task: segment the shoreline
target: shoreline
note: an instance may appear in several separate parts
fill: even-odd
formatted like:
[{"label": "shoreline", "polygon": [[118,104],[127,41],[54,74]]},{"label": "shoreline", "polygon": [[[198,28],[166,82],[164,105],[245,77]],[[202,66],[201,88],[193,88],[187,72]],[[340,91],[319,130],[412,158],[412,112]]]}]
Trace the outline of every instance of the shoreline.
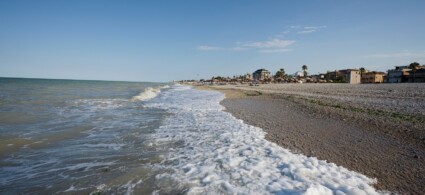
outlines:
[{"label": "shoreline", "polygon": [[[423,86],[414,85],[421,88],[409,95],[402,90],[411,91],[415,88],[403,89],[397,86],[374,85],[365,85],[367,86],[332,84],[328,85],[304,84],[281,84],[279,85],[263,85],[259,87],[243,86],[202,86],[197,88],[203,90],[216,90],[224,93],[226,97],[221,103],[229,113],[248,124],[262,128],[267,133],[266,139],[294,152],[318,158],[363,174],[371,178],[376,178],[379,182],[374,186],[379,190],[391,191],[399,193],[420,194],[425,190],[425,159],[425,125]],[[352,88],[356,92],[360,91],[367,93],[358,97],[351,98],[356,95],[345,91],[341,88]],[[371,87],[388,92],[376,95],[368,92]],[[408,105],[413,103],[413,107],[405,111],[396,107],[395,105]],[[319,88],[315,91],[311,88]],[[413,115],[416,111],[419,115]],[[385,103],[379,105],[380,101]]]}]

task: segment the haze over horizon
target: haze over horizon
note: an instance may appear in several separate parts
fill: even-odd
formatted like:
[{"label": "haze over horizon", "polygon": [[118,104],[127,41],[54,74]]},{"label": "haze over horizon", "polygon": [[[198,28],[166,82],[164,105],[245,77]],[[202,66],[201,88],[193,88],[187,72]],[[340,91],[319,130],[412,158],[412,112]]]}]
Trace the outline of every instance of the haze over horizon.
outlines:
[{"label": "haze over horizon", "polygon": [[303,64],[308,65],[309,73],[314,74],[329,70],[364,67],[370,70],[385,71],[397,65],[406,65],[414,61],[425,64],[424,13],[425,1],[414,0],[410,1],[365,1],[310,0],[301,2],[295,1],[157,1],[152,2],[124,1],[0,1],[0,8],[0,77],[54,78],[69,79],[140,81],[150,81],[157,82],[188,79],[197,79],[251,73],[261,67],[274,72],[280,68],[284,68],[288,74],[300,70]]}]

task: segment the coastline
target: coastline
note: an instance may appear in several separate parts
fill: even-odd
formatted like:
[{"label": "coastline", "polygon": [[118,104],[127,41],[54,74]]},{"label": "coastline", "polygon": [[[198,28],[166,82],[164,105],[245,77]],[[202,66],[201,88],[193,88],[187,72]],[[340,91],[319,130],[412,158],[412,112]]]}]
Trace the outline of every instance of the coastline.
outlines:
[{"label": "coastline", "polygon": [[[378,190],[385,190],[405,194],[419,194],[424,191],[425,175],[425,125],[423,85],[416,85],[409,87],[402,85],[361,85],[327,84],[278,84],[274,85],[263,85],[259,87],[243,85],[207,86],[198,87],[198,89],[217,90],[224,93],[227,97],[221,103],[231,114],[248,124],[262,128],[267,134],[265,138],[293,152],[315,157],[361,173],[372,178],[377,178],[378,182],[375,186]],[[376,89],[379,93],[372,92],[371,88]],[[417,87],[421,88],[415,91]]]}]

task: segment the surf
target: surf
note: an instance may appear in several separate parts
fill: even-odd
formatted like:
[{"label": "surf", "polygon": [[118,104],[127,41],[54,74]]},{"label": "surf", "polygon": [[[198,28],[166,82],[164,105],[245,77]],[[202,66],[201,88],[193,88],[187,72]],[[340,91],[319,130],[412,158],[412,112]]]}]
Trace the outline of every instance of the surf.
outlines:
[{"label": "surf", "polygon": [[132,97],[132,100],[135,101],[146,101],[154,98],[158,96],[158,95],[161,91],[161,89],[166,89],[170,87],[167,85],[159,87],[148,87],[143,90],[145,91],[143,91],[137,95]]},{"label": "surf", "polygon": [[157,186],[161,186],[161,192],[170,193],[177,191],[184,191],[190,194],[318,194],[378,194],[385,193],[377,191],[372,187],[377,181],[364,175],[316,158],[293,153],[265,139],[265,132],[260,128],[249,125],[233,117],[230,113],[224,112],[224,107],[219,104],[224,99],[224,95],[215,91],[207,91],[195,90],[189,86],[176,86],[146,104],[147,107],[153,107],[168,110],[172,115],[163,121],[162,125],[150,137],[145,144],[155,147],[167,146],[169,150],[161,164],[163,170],[169,170],[156,176]]}]

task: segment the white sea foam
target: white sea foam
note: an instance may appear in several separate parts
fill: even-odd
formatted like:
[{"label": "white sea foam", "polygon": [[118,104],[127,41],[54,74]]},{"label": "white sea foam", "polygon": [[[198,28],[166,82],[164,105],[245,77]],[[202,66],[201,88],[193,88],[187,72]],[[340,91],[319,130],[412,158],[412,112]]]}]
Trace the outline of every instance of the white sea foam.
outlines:
[{"label": "white sea foam", "polygon": [[144,89],[144,91],[137,95],[132,98],[133,101],[144,101],[149,100],[156,97],[161,91],[161,89],[163,89],[167,88],[168,85],[167,85],[165,86],[164,86],[156,88],[148,87]]},{"label": "white sea foam", "polygon": [[61,192],[64,193],[74,192],[77,191],[85,190],[88,188],[78,188],[73,185],[72,184],[69,188],[63,191],[60,191],[56,194],[60,194]]},{"label": "white sea foam", "polygon": [[45,172],[53,172],[65,170],[78,170],[80,169],[87,170],[91,169],[95,167],[110,166],[115,164],[115,161],[111,161],[113,162],[86,162],[72,165],[60,168],[51,169]]},{"label": "white sea foam", "polygon": [[378,192],[371,186],[376,180],[316,158],[292,153],[288,150],[264,139],[265,134],[262,129],[245,124],[228,113],[223,111],[223,107],[218,103],[224,98],[223,94],[212,91],[199,91],[186,86],[176,86],[149,102],[146,106],[163,108],[174,114],[166,119],[163,124],[152,137],[147,145],[159,146],[165,143],[181,143],[174,146],[160,165],[170,171],[156,175],[157,185],[161,187],[161,192],[185,191],[189,194],[379,194],[384,192]]},{"label": "white sea foam", "polygon": [[[74,106],[74,109],[70,110],[73,112],[81,112],[85,113],[90,112],[94,112],[107,110],[111,110],[119,108],[126,106],[129,100],[127,99],[79,99],[72,101],[68,102],[69,106]],[[61,109],[59,114],[64,114],[64,112],[69,112],[69,107],[64,107],[62,111]]]},{"label": "white sea foam", "polygon": [[165,85],[160,87],[162,89],[167,89],[171,87],[169,85]]},{"label": "white sea foam", "polygon": [[88,147],[91,148],[106,148],[116,150],[122,149],[121,148],[126,145],[124,144],[108,144],[101,143],[97,144],[83,144],[82,146]]}]

